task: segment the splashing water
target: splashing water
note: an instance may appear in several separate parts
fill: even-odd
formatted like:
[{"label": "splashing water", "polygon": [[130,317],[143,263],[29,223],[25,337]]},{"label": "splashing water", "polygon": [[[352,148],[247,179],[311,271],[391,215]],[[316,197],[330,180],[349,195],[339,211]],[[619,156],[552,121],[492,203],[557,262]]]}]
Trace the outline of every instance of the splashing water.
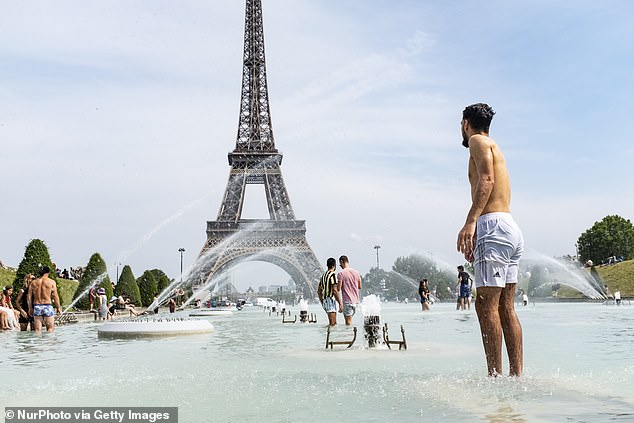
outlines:
[{"label": "splashing water", "polygon": [[419,283],[415,280],[412,278],[395,271],[392,271],[391,273],[397,276],[401,279],[408,283],[413,287],[417,289],[418,289]]},{"label": "splashing water", "polygon": [[602,289],[590,273],[584,270],[573,263],[565,263],[560,260],[550,257],[535,251],[531,251],[526,254],[527,261],[534,261],[548,270],[548,278],[553,281],[541,285],[553,285],[557,283],[563,285],[570,287],[578,291],[588,298],[595,299],[605,299],[606,297]]},{"label": "splashing water", "polygon": [[300,311],[307,311],[308,309],[308,302],[304,299],[300,299],[298,306]]},{"label": "splashing water", "polygon": [[379,297],[373,294],[365,296],[362,301],[362,312],[364,317],[373,316],[380,316],[381,310],[381,303]]},{"label": "splashing water", "polygon": [[62,313],[62,315],[66,314],[69,309],[70,309],[81,299],[93,288],[101,283],[107,276],[107,272],[104,272],[96,277],[92,284],[86,287],[86,289],[80,293]]},{"label": "splashing water", "polygon": [[208,194],[206,194],[200,198],[195,200],[184,206],[178,210],[172,215],[165,219],[154,227],[139,240],[135,246],[128,250],[122,252],[117,259],[117,261],[124,261],[132,254],[137,251],[160,230],[167,225],[183,215],[186,212],[193,208],[207,198]]},{"label": "splashing water", "polygon": [[[185,270],[181,276],[181,280],[175,280],[161,292],[148,308],[149,309],[155,308],[168,300],[173,290],[180,288],[184,286],[201,285],[200,291],[204,291],[211,287],[212,283],[219,283],[214,289],[223,288],[222,281],[218,282],[222,276],[241,261],[236,262],[233,266],[223,270],[220,274],[214,272],[211,278],[208,277],[212,270],[210,266],[217,262],[220,257],[233,242],[242,238],[248,234],[264,227],[265,223],[256,223],[233,234],[225,239],[216,246],[207,250],[204,254],[198,257],[190,267]],[[197,297],[193,295],[184,303],[182,307],[186,306]],[[228,278],[224,284],[228,283]],[[253,256],[249,259],[252,260]]]}]

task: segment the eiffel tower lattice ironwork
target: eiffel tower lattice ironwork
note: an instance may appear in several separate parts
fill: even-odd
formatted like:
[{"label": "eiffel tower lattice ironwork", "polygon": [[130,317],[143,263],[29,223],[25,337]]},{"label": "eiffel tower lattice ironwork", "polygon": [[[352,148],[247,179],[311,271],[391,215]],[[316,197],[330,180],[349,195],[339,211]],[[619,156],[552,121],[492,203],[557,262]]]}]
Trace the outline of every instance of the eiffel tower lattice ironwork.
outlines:
[{"label": "eiffel tower lattice ironwork", "polygon": [[[305,221],[296,219],[281,173],[282,154],[276,149],[272,130],[266,74],[263,26],[261,0],[246,0],[244,52],[239,124],[235,150],[227,155],[231,167],[228,182],[216,221],[207,221],[207,240],[200,254],[201,258],[208,258],[204,279],[209,281],[241,261],[263,261],[271,263],[285,270],[296,284],[297,291],[310,298],[314,296],[316,284],[322,272],[322,268],[306,239]],[[269,215],[269,219],[241,219],[247,184],[260,184],[264,186]]]}]

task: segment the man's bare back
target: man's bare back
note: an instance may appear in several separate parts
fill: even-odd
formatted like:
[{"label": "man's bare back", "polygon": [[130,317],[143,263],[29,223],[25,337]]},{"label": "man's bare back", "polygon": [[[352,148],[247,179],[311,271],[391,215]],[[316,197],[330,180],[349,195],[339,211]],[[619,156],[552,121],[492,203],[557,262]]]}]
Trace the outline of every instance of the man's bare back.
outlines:
[{"label": "man's bare back", "polygon": [[55,281],[49,278],[49,269],[45,267],[40,273],[41,276],[33,281],[30,286],[28,302],[29,306],[29,314],[34,317],[34,327],[36,332],[41,332],[43,323],[49,332],[53,332],[54,328],[54,316],[55,314],[52,305],[54,299],[57,313],[61,313],[61,307]]},{"label": "man's bare back", "polygon": [[506,166],[506,162],[501,150],[493,139],[483,135],[473,135],[469,140],[470,149],[469,170],[468,170],[471,189],[472,201],[475,201],[478,180],[482,177],[487,177],[492,174],[493,176],[493,186],[487,202],[480,215],[495,212],[510,212],[510,199],[511,195],[509,174]]},{"label": "man's bare back", "polygon": [[54,292],[55,297],[57,294],[55,281],[49,278],[44,276],[33,281],[31,285],[32,289],[32,304],[53,304],[52,297]]}]

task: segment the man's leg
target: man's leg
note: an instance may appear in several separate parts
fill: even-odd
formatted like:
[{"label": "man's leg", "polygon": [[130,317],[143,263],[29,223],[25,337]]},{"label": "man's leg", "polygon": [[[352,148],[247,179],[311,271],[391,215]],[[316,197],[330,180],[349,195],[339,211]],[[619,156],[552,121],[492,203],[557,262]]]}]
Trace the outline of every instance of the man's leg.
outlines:
[{"label": "man's leg", "polygon": [[345,323],[347,326],[351,326],[353,321],[353,317],[355,313],[355,309],[354,305],[350,304],[344,304],[344,319]]},{"label": "man's leg", "polygon": [[522,328],[514,308],[514,298],[516,283],[508,284],[502,291],[499,304],[499,314],[504,337],[505,343],[509,358],[510,376],[521,376],[523,368],[523,353]]},{"label": "man's leg", "polygon": [[479,287],[477,291],[476,305],[476,312],[478,316],[486,358],[489,376],[494,376],[502,373],[502,331],[499,312],[498,310],[502,288],[498,287]]},{"label": "man's leg", "polygon": [[40,333],[42,330],[43,317],[41,316],[35,316],[34,319],[34,324],[35,332]]},{"label": "man's leg", "polygon": [[44,323],[48,332],[53,332],[54,330],[54,317],[44,317]]},{"label": "man's leg", "polygon": [[336,324],[336,312],[328,312],[327,315],[328,315],[329,325],[331,326],[335,326]]}]

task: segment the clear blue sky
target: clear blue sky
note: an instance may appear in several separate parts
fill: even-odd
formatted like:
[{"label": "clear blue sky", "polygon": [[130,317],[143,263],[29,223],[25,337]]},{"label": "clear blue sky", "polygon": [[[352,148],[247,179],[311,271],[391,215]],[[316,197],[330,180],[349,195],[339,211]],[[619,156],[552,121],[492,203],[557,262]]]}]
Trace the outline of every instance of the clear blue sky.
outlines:
[{"label": "clear blue sky", "polygon": [[[459,122],[465,105],[486,101],[497,111],[490,133],[506,154],[513,187],[512,212],[523,229],[528,249],[548,255],[573,254],[578,235],[609,213],[634,219],[634,198],[631,187],[634,147],[630,139],[630,98],[634,92],[634,3],[627,1],[418,1],[263,0],[267,65],[273,128],[277,146],[284,155],[283,174],[297,217],[307,221],[308,239],[320,261],[345,253],[363,274],[376,264],[374,244],[380,244],[381,267],[389,267],[396,257],[420,252],[452,266],[461,262],[454,243],[470,204],[466,173],[467,151],[460,146]],[[205,240],[205,221],[215,220],[228,176],[227,153],[235,147],[241,79],[244,14],[244,1],[56,1],[0,1],[0,177],[4,199],[0,224],[0,260],[16,267],[30,238],[43,238],[59,267],[85,265],[93,252],[101,252],[113,276],[116,263],[130,264],[136,276],[156,266],[176,278],[179,268],[179,247],[186,247],[185,268],[193,262]],[[244,217],[264,217],[263,191],[249,192]],[[248,285],[255,266],[238,272]],[[279,275],[255,283],[280,283]]]}]

